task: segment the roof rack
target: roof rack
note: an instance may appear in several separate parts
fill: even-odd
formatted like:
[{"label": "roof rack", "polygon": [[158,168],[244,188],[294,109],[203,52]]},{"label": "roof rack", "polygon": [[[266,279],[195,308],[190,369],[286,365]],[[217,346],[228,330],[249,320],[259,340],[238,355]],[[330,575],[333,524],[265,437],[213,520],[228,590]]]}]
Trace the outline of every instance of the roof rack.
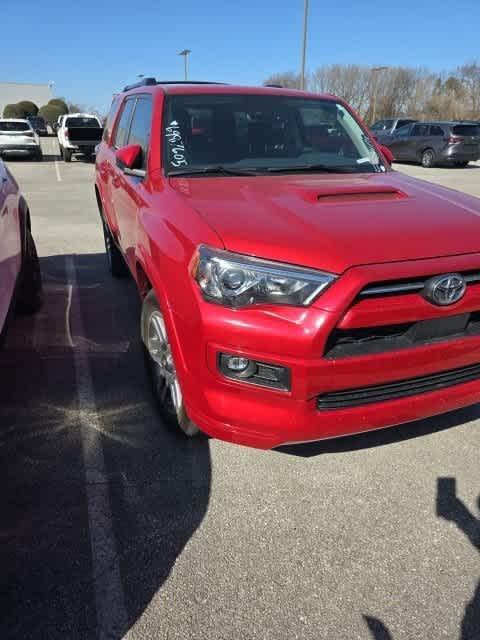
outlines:
[{"label": "roof rack", "polygon": [[155,78],[151,77],[147,77],[142,79],[138,82],[124,87],[123,91],[128,91],[135,88],[145,86],[152,86],[157,84],[157,82]]},{"label": "roof rack", "polygon": [[157,80],[152,77],[142,78],[139,82],[124,87],[123,91],[128,91],[132,89],[147,86],[162,85],[179,84],[210,85],[208,84],[217,85],[222,85],[227,83],[214,82],[210,81],[196,81],[174,80]]}]

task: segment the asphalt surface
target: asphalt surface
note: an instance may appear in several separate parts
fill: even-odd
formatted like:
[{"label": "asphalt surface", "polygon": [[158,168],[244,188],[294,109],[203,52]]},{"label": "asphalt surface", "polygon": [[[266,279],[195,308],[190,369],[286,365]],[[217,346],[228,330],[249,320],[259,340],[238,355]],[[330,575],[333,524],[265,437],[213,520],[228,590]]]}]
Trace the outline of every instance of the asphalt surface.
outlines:
[{"label": "asphalt surface", "polygon": [[[427,640],[480,638],[480,521],[479,406],[410,425],[368,435],[265,452],[205,439],[189,442],[168,431],[159,421],[148,388],[138,334],[139,303],[131,281],[112,279],[108,274],[93,190],[93,165],[77,161],[67,165],[58,160],[54,139],[44,139],[45,162],[8,161],[28,200],[44,276],[46,297],[44,308],[35,318],[17,318],[11,328],[5,351],[0,356],[0,472],[2,476],[2,516],[0,520],[0,639],[175,639],[264,640],[322,639]],[[467,169],[400,168],[407,172],[480,194],[480,167]]]}]

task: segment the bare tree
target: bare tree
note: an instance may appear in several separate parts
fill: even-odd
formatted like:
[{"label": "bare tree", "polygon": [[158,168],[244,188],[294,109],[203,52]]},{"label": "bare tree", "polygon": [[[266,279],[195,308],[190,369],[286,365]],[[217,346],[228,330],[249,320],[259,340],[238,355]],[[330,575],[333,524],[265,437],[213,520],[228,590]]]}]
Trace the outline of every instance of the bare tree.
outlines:
[{"label": "bare tree", "polygon": [[[403,115],[432,119],[480,119],[480,63],[472,62],[459,67],[455,72],[435,74],[425,68],[393,67],[371,67],[355,64],[342,65],[338,64],[322,66],[315,70],[308,78],[308,87],[315,92],[334,94],[346,100],[369,124],[374,119]],[[272,75],[264,82],[291,88],[300,88],[300,75],[291,71]]]}]

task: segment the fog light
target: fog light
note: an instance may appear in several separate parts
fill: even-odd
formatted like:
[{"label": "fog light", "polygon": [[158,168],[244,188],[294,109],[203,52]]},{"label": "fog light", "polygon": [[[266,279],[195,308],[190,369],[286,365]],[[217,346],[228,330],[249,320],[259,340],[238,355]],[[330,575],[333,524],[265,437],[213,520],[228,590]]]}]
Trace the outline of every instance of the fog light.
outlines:
[{"label": "fog light", "polygon": [[228,369],[233,372],[239,373],[245,371],[248,367],[250,363],[250,360],[246,358],[235,356],[228,356],[225,363]]},{"label": "fog light", "polygon": [[290,371],[288,368],[268,363],[257,361],[241,356],[231,354],[219,353],[218,365],[221,372],[225,377],[257,385],[286,391],[290,390],[291,383],[290,378]]}]

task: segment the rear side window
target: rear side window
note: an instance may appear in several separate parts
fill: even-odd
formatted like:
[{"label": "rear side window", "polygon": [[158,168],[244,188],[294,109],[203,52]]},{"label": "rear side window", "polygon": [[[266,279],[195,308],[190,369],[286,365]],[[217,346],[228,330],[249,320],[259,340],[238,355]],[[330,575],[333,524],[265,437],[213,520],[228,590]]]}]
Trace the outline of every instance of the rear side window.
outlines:
[{"label": "rear side window", "polygon": [[467,136],[480,136],[480,127],[476,125],[464,124],[466,125],[456,125],[451,128],[452,133],[456,135]]},{"label": "rear side window", "polygon": [[99,128],[99,122],[95,118],[81,117],[71,117],[66,119],[65,124],[66,127],[81,127],[90,128],[94,127]]},{"label": "rear side window", "polygon": [[412,134],[414,136],[423,136],[428,135],[428,127],[427,125],[419,124],[421,125],[416,125],[413,127]]},{"label": "rear side window", "polygon": [[135,98],[129,98],[124,103],[121,114],[114,136],[113,144],[116,148],[120,148],[126,145],[130,126],[131,117],[135,100]]},{"label": "rear side window", "polygon": [[444,135],[444,131],[443,130],[440,126],[436,125],[431,125],[430,128],[430,134],[428,135],[435,136],[442,136]]},{"label": "rear side window", "polygon": [[108,141],[110,137],[118,107],[121,97],[117,95],[113,100],[111,106],[107,119],[104,130],[103,139],[104,141]]},{"label": "rear side window", "polygon": [[139,144],[142,148],[142,164],[141,168],[145,168],[150,138],[152,111],[152,102],[150,97],[142,97],[137,99],[131,123],[129,136],[128,139],[128,144]]},{"label": "rear side window", "polygon": [[18,122],[4,121],[0,121],[0,131],[18,132],[25,131],[29,131],[31,128],[30,124],[26,122]]}]

